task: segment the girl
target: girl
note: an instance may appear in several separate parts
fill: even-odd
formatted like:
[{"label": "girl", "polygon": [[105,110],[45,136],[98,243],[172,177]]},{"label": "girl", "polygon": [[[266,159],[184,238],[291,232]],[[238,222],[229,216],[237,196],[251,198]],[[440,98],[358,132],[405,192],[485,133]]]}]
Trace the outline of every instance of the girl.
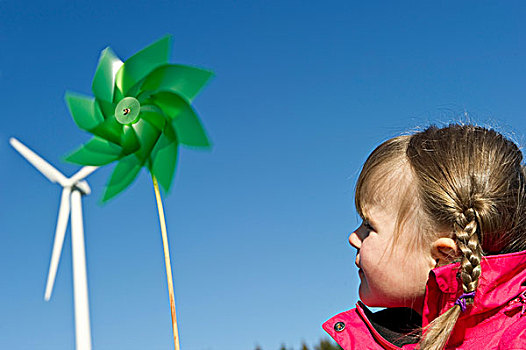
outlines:
[{"label": "girl", "polygon": [[[340,314],[324,323],[323,328],[345,349],[526,349],[526,311],[526,181],[521,152],[515,144],[495,131],[471,125],[451,125],[444,128],[431,127],[421,132],[388,140],[375,149],[364,164],[357,183],[355,202],[363,223],[349,238],[350,244],[357,250],[356,263],[361,283],[359,289],[360,300],[356,308]],[[375,314],[369,311],[365,305],[388,308]]]}]

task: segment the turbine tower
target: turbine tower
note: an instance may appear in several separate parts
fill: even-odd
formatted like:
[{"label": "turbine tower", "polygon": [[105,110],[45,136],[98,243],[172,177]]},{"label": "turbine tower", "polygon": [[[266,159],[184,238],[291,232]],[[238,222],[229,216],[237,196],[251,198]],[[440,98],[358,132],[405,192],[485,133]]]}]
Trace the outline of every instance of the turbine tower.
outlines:
[{"label": "turbine tower", "polygon": [[49,301],[53,288],[68,222],[71,214],[71,233],[73,269],[76,350],[91,350],[91,338],[86,264],[81,196],[90,194],[91,190],[87,182],[83,179],[89,175],[99,167],[87,166],[82,168],[70,178],[66,177],[46,161],[16,139],[10,137],[10,144],[28,161],[53,183],[58,183],[63,187],[55,235],[44,298]]}]

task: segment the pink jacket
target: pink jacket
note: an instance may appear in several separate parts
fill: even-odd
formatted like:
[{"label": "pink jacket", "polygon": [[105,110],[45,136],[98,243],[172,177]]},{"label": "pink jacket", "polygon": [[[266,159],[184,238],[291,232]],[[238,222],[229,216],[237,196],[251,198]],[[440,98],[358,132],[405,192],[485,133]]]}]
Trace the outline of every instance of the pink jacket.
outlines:
[{"label": "pink jacket", "polygon": [[[507,350],[526,349],[526,251],[485,257],[481,262],[482,272],[475,298],[474,304],[468,307],[458,320],[445,349],[470,349],[483,350],[490,349]],[[384,339],[374,327],[366,314],[371,312],[359,302],[356,308],[336,315],[323,324],[324,330],[345,350],[415,349],[416,344],[409,344],[398,347]],[[461,293],[460,281],[457,279],[458,263],[437,268],[431,271],[427,284],[422,321],[423,328],[440,314],[450,308]]]}]

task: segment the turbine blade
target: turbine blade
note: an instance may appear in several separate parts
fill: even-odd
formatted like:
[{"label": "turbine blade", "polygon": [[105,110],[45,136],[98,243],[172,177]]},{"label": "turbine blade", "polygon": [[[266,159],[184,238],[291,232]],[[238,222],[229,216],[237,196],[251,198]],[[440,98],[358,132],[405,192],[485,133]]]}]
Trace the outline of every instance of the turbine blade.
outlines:
[{"label": "turbine blade", "polygon": [[47,178],[53,183],[57,182],[63,186],[66,184],[66,177],[55,168],[15,138],[10,138],[10,143],[12,147],[16,150],[28,161],[36,168]]},{"label": "turbine blade", "polygon": [[52,292],[59,262],[67,226],[70,214],[70,203],[71,187],[65,187],[62,192],[62,194],[55,235],[51,259],[49,269],[47,282],[45,292],[45,300],[49,302]]},{"label": "turbine blade", "polygon": [[72,185],[83,179],[88,176],[93,172],[98,169],[98,166],[85,166],[82,168],[70,178],[69,179]]}]

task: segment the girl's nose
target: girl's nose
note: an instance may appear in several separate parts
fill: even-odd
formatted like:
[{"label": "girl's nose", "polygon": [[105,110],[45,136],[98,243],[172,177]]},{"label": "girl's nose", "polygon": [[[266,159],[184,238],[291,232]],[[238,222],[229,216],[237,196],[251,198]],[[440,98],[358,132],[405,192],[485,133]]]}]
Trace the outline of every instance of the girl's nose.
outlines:
[{"label": "girl's nose", "polygon": [[356,231],[352,233],[351,233],[349,237],[349,242],[354,248],[359,249],[361,248],[361,244],[362,242]]}]

